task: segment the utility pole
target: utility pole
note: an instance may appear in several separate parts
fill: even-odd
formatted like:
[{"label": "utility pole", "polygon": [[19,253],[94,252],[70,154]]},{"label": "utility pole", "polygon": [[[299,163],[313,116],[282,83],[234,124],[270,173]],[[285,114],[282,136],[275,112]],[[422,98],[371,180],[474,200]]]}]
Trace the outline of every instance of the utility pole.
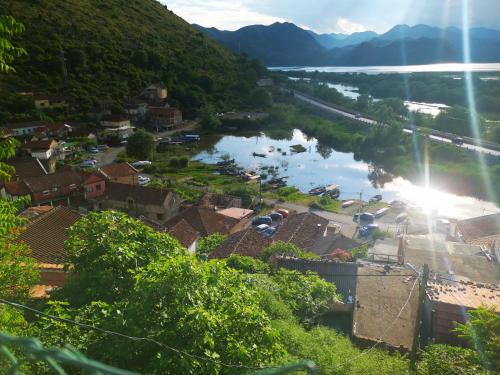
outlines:
[{"label": "utility pole", "polygon": [[417,315],[415,325],[412,348],[410,355],[410,370],[415,373],[416,367],[417,351],[419,347],[420,341],[420,334],[422,322],[422,317],[425,299],[425,293],[427,285],[429,274],[429,268],[427,264],[424,264],[423,269],[422,277],[420,285],[419,294]]}]

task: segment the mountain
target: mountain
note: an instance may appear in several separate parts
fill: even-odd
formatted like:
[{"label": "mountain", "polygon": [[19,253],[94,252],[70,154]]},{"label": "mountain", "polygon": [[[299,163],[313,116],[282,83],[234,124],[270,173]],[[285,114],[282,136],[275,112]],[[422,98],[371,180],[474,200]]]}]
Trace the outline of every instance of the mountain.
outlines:
[{"label": "mountain", "polygon": [[378,34],[372,31],[357,32],[349,35],[343,34],[337,34],[333,33],[329,34],[317,34],[311,31],[309,31],[320,45],[327,49],[338,48],[358,44],[365,42],[378,37]]},{"label": "mountain", "polygon": [[[120,100],[138,93],[149,84],[159,82],[166,84],[169,90],[169,101],[187,111],[196,110],[205,102],[226,103],[229,108],[247,100],[249,95],[247,91],[254,87],[256,78],[264,70],[261,65],[238,56],[194,28],[157,1],[152,0],[2,0],[1,14],[11,15],[24,24],[27,29],[15,39],[15,43],[25,48],[28,55],[15,61],[16,73],[0,78],[0,97],[5,98],[4,94],[21,91],[33,91],[37,93],[65,94],[70,97],[73,105],[84,110],[94,106],[100,99],[111,99]],[[62,72],[63,61],[67,72],[67,79]]]},{"label": "mountain", "polygon": [[222,31],[212,28],[207,29],[197,25],[193,25],[199,30],[214,38],[232,50],[239,52],[244,52],[270,66],[289,65],[306,65],[309,61],[314,61],[315,57],[322,54],[325,49],[307,31],[302,29],[291,23],[275,23],[268,26],[258,25],[248,26],[232,32],[226,31]]},{"label": "mountain", "polygon": [[[371,31],[349,34],[318,34],[310,30],[305,30],[289,23],[276,23],[269,26],[255,25],[231,32],[197,27],[208,35],[220,41],[228,47],[238,52],[244,52],[270,66],[315,66],[342,65],[355,66],[378,65],[407,65],[452,62],[463,62],[463,35],[460,29],[453,27],[444,29],[421,24],[413,26],[397,25],[381,35]],[[473,28],[469,31],[471,50],[471,62],[500,62],[500,31],[482,28]]]}]

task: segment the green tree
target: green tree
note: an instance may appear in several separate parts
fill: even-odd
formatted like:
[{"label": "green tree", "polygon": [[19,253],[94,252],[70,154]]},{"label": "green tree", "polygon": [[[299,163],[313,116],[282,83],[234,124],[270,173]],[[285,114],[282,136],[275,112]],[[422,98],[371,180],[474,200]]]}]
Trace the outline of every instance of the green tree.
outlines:
[{"label": "green tree", "polygon": [[218,247],[226,240],[227,236],[219,233],[214,233],[214,234],[204,237],[197,241],[196,250],[196,254],[200,256],[205,255],[207,256],[214,250]]},{"label": "green tree", "polygon": [[455,331],[460,337],[465,338],[478,354],[481,361],[487,369],[495,373],[500,372],[500,315],[491,309],[482,307],[478,309],[467,311],[468,321],[464,324],[457,324]]},{"label": "green tree", "polygon": [[142,160],[146,160],[150,157],[153,150],[155,146],[154,137],[149,133],[142,129],[138,129],[133,135],[128,138],[126,149],[127,154],[132,157]]},{"label": "green tree", "polygon": [[211,104],[207,104],[202,107],[200,114],[201,125],[205,128],[210,129],[215,129],[219,127],[220,127],[221,123],[220,119],[217,116],[214,108]]},{"label": "green tree", "polygon": [[26,51],[22,48],[14,46],[11,41],[13,36],[24,31],[24,26],[20,23],[16,21],[13,17],[5,15],[0,15],[0,73],[4,73],[15,72],[15,69],[11,65],[15,58],[26,54]]},{"label": "green tree", "polygon": [[291,256],[301,258],[318,258],[320,257],[313,253],[306,252],[297,246],[291,243],[282,241],[276,241],[264,249],[260,259],[267,261],[274,255],[280,255]]},{"label": "green tree", "polygon": [[136,274],[144,267],[153,261],[161,258],[185,253],[177,241],[166,234],[156,232],[139,221],[124,214],[112,211],[92,212],[73,225],[68,231],[68,237],[65,245],[68,255],[69,279],[61,294],[77,306],[94,301],[112,302],[121,299],[131,291]]},{"label": "green tree", "polygon": [[481,374],[486,375],[487,371],[480,365],[478,354],[470,349],[437,344],[431,345],[424,350],[417,367],[417,375],[472,375]]},{"label": "green tree", "polygon": [[385,125],[389,124],[394,120],[396,116],[392,108],[385,104],[381,104],[383,105],[379,105],[374,115],[374,116],[376,120],[379,125]]},{"label": "green tree", "polygon": [[251,102],[254,107],[260,109],[265,109],[269,108],[272,104],[272,100],[271,96],[268,91],[262,88],[256,88],[252,93],[251,98]]}]

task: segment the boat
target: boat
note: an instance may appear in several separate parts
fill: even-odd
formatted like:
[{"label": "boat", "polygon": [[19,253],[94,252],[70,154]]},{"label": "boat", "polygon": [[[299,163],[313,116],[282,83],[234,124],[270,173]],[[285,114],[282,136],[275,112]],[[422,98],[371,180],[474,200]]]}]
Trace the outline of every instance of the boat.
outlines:
[{"label": "boat", "polygon": [[376,196],[375,194],[372,198],[371,197],[369,201],[373,202],[377,202],[382,200],[382,195],[378,194]]},{"label": "boat", "polygon": [[320,195],[326,192],[326,187],[322,186],[318,186],[320,187],[316,187],[308,191],[309,195]]},{"label": "boat", "polygon": [[304,146],[300,144],[298,144],[290,146],[290,148],[293,152],[297,153],[301,153],[306,151],[307,150]]},{"label": "boat", "polygon": [[254,152],[251,154],[255,157],[260,157],[264,158],[267,156],[264,154]]},{"label": "boat", "polygon": [[351,206],[356,202],[353,200],[346,200],[348,201],[344,201],[342,204],[342,208],[346,208]]}]

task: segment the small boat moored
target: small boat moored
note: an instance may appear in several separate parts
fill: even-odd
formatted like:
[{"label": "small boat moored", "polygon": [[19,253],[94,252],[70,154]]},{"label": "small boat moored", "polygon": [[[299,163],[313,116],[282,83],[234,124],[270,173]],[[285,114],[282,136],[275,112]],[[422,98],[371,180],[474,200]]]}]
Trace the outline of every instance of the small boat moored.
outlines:
[{"label": "small boat moored", "polygon": [[326,192],[326,187],[324,186],[318,186],[320,187],[316,187],[308,191],[309,195],[320,195]]}]

